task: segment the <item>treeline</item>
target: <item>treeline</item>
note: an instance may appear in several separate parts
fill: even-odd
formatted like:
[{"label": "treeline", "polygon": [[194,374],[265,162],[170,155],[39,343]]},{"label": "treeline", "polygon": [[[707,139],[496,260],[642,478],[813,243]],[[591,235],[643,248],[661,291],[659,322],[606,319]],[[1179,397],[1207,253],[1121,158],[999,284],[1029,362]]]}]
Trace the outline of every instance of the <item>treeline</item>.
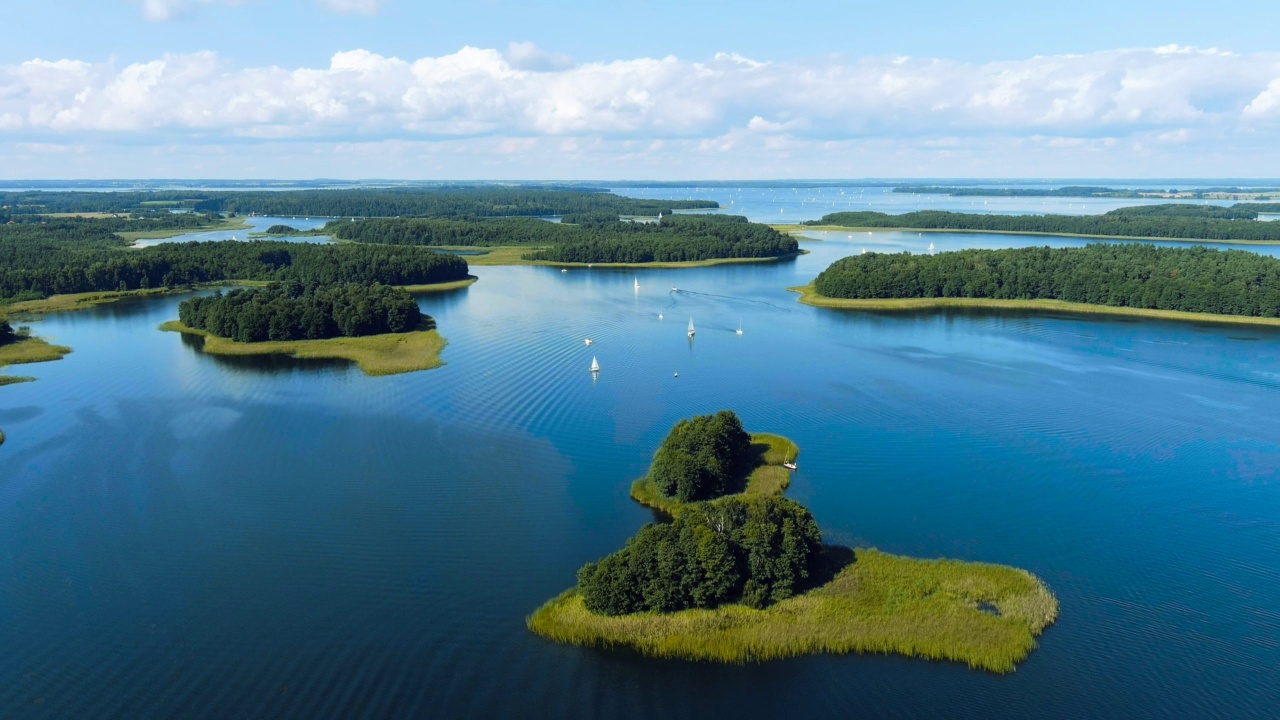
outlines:
[{"label": "treeline", "polygon": [[422,316],[414,299],[406,291],[379,284],[340,283],[327,285],[291,281],[259,289],[237,289],[225,294],[219,291],[210,296],[192,298],[179,304],[179,320],[188,327],[203,330],[218,336],[241,342],[311,340],[335,337],[353,337],[411,331],[417,327]]},{"label": "treeline", "polygon": [[718,202],[703,200],[672,201],[628,198],[595,189],[554,189],[519,186],[446,186],[380,189],[324,189],[277,191],[205,191],[189,190],[142,192],[0,192],[0,208],[7,207],[9,213],[104,212],[127,212],[148,207],[183,207],[205,212],[286,216],[359,217],[469,217],[542,216],[605,212],[617,215],[654,216],[677,209],[717,208]]},{"label": "treeline", "polygon": [[1021,233],[1070,234],[1077,235],[1215,240],[1280,241],[1280,223],[1161,215],[1117,214],[1079,216],[1057,215],[1024,215],[1020,216],[947,212],[943,211],[920,211],[894,215],[877,212],[844,212],[829,214],[819,220],[806,223],[812,225],[837,225],[846,227],[986,231]]},{"label": "treeline", "polygon": [[585,237],[579,226],[548,222],[534,218],[504,218],[478,221],[434,218],[415,218],[411,219],[372,219],[353,222],[349,220],[331,221],[324,228],[325,232],[336,238],[353,242],[398,245],[449,246],[547,245]]},{"label": "treeline", "polygon": [[994,250],[966,250],[929,255],[871,253],[841,259],[820,273],[813,286],[820,295],[835,298],[865,299],[950,297],[1025,300],[1046,299],[1111,306],[1262,317],[1280,317],[1280,259],[1245,251],[1222,251],[1206,248],[1162,248],[1146,244],[1092,244],[1082,248],[1029,248]]},{"label": "treeline", "polygon": [[893,193],[926,194],[957,196],[1012,197],[1076,197],[1137,198],[1143,196],[1136,190],[1091,186],[1068,186],[1056,188],[1017,188],[926,186],[898,186],[893,188]]},{"label": "treeline", "polygon": [[1120,208],[1106,212],[1104,216],[1154,217],[1203,218],[1237,220],[1256,220],[1258,212],[1238,204],[1230,207],[1213,205],[1174,204],[1158,204]]},{"label": "treeline", "polygon": [[668,217],[657,223],[619,223],[580,227],[587,236],[581,239],[564,241],[531,254],[531,259],[555,262],[590,263],[627,263],[678,262],[736,258],[766,258],[793,255],[799,251],[796,239],[780,233],[766,225],[748,222],[746,218],[734,216],[677,215]]},{"label": "treeline", "polygon": [[731,601],[760,608],[800,592],[813,572],[821,547],[820,532],[810,512],[796,502],[774,496],[746,499],[734,496],[696,505],[678,514],[671,524],[647,524],[622,549],[596,562],[584,565],[577,573],[578,588],[587,609],[598,614],[616,615],[650,611],[672,612],[688,608],[707,608]]},{"label": "treeline", "polygon": [[237,242],[171,243],[135,250],[101,249],[77,249],[64,244],[50,247],[47,252],[14,252],[5,244],[0,242],[0,258],[17,257],[18,261],[0,263],[0,299],[36,299],[55,294],[176,287],[200,283],[239,280],[274,281],[293,280],[305,283],[381,283],[391,285],[429,284],[465,279],[469,267],[463,258],[422,248],[378,245],[321,245],[275,241]]}]

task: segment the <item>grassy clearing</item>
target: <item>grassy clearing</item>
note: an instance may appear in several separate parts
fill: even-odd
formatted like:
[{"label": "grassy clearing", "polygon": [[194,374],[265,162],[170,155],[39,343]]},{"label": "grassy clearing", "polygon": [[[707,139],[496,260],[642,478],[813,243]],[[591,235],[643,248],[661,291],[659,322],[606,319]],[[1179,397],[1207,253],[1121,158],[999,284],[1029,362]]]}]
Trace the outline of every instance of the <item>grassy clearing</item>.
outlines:
[{"label": "grassy clearing", "polygon": [[400,287],[410,293],[419,294],[451,291],[463,288],[468,287],[478,281],[477,277],[468,275],[467,279],[444,283],[420,285],[408,285]]},{"label": "grassy clearing", "polygon": [[343,359],[356,363],[366,375],[375,376],[389,375],[436,368],[444,364],[439,355],[448,342],[434,330],[420,330],[406,333],[281,342],[240,343],[187,327],[176,320],[161,324],[160,329],[204,337],[203,352],[214,355],[243,356],[282,354],[305,359]]},{"label": "grassy clearing", "polygon": [[1008,673],[1036,646],[1035,638],[1058,617],[1058,603],[1043,583],[1026,571],[1004,566],[942,559],[926,560],[896,556],[869,549],[853,551],[834,547],[828,551],[838,569],[829,583],[761,610],[735,605],[665,614],[649,613],[618,616],[597,615],[587,610],[573,589],[546,603],[527,619],[527,626],[537,634],[553,641],[596,647],[627,647],[652,657],[737,663],[754,662],[818,653],[897,653],[913,657],[964,662],[971,668]]},{"label": "grassy clearing", "polygon": [[164,239],[192,233],[233,230],[243,230],[253,228],[242,218],[230,218],[218,223],[200,227],[133,232],[120,232],[116,234],[125,240],[132,243],[142,239]]},{"label": "grassy clearing", "polygon": [[1075,314],[1125,316],[1186,322],[1247,325],[1280,326],[1280,318],[1256,317],[1121,307],[1049,300],[1010,300],[971,298],[842,299],[826,297],[818,294],[811,284],[787,289],[800,295],[799,302],[818,307],[855,310],[886,311],[926,310],[952,308],[1018,310]]},{"label": "grassy clearing", "polygon": [[[790,472],[781,466],[783,462],[794,462],[799,453],[798,446],[789,439],[779,435],[764,433],[751,433],[752,446],[758,453],[758,464],[746,481],[740,493],[748,496],[781,495],[790,484]],[[686,506],[683,502],[663,495],[646,477],[635,480],[630,489],[630,497],[640,504],[672,516]]]},{"label": "grassy clearing", "polygon": [[5,345],[0,346],[0,368],[10,365],[45,362],[60,360],[72,351],[69,347],[53,345],[41,338],[33,337]]}]

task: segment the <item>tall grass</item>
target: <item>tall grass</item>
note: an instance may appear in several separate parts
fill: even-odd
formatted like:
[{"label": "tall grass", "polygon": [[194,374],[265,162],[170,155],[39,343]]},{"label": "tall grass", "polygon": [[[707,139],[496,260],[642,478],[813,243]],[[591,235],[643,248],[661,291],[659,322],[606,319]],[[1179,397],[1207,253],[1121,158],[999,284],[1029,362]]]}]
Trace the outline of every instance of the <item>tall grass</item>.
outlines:
[{"label": "tall grass", "polygon": [[434,330],[421,330],[415,332],[354,337],[341,337],[318,340],[242,343],[215,336],[206,332],[190,328],[176,321],[169,321],[159,327],[163,330],[204,336],[203,351],[210,354],[223,355],[258,355],[281,354],[301,358],[316,358],[345,359],[356,363],[365,374],[373,376],[395,374],[435,368],[444,364],[438,356],[448,342]]},{"label": "tall grass", "polygon": [[815,653],[896,653],[919,658],[964,662],[971,668],[1008,673],[1036,646],[1035,638],[1058,617],[1058,603],[1046,586],[1027,571],[1005,566],[942,559],[926,560],[894,556],[871,549],[856,550],[856,560],[840,569],[826,585],[760,610],[734,605],[664,614],[650,613],[616,616],[597,615],[588,611],[574,589],[547,602],[526,620],[530,630],[552,641],[598,647],[627,647],[654,657],[738,663],[763,661]]},{"label": "tall grass", "polygon": [[58,360],[72,351],[69,347],[53,345],[39,337],[32,337],[8,344],[0,346],[0,368],[10,365],[53,361]]}]

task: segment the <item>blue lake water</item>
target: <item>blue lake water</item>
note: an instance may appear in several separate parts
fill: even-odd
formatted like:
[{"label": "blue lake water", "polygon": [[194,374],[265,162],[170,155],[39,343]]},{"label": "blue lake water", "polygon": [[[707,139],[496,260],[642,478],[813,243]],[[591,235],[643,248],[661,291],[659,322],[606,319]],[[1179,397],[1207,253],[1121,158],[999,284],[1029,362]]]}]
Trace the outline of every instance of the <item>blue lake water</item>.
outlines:
[{"label": "blue lake water", "polygon": [[[802,306],[787,291],[863,245],[919,250],[920,238],[882,233],[805,244],[812,253],[785,263],[644,271],[476,266],[477,285],[419,300],[449,340],[442,369],[375,379],[344,363],[213,358],[155,325],[176,316],[177,297],[122,303],[46,318],[35,330],[76,349],[62,361],[19,368],[39,381],[0,389],[0,633],[0,718],[764,717],[1057,718],[1275,717],[1280,656],[1280,331],[1068,316],[947,312],[899,315],[836,312]],[[882,656],[813,657],[744,667],[696,664],[550,644],[524,630],[525,614],[573,583],[576,567],[616,549],[651,516],[626,497],[665,432],[679,417],[734,408],[750,429],[786,433],[803,448],[791,495],[811,508],[830,541],[900,553],[1014,564],[1044,577],[1061,601],[1061,618],[1015,675],[994,676],[951,664]],[[935,243],[1043,244],[1052,240],[965,234]],[[684,334],[690,316],[700,331],[691,343]],[[595,381],[587,371],[594,355],[603,368]]]},{"label": "blue lake water", "polygon": [[[237,240],[242,241],[249,240],[249,234],[263,232],[273,225],[287,225],[297,230],[312,230],[323,227],[330,220],[326,218],[310,218],[256,216],[242,218],[245,223],[250,225],[250,229],[209,231],[187,233],[167,238],[151,239],[142,239],[135,242],[134,247],[147,247],[168,243]],[[288,237],[266,238],[294,242],[323,243],[331,242],[328,236],[305,236],[303,237]]]}]

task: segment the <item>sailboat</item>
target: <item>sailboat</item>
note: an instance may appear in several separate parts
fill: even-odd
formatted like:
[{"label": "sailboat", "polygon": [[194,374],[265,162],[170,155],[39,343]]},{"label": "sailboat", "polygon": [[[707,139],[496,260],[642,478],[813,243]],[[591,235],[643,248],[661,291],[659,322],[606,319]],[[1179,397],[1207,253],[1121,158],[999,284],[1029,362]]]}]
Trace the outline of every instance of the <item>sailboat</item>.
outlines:
[{"label": "sailboat", "polygon": [[634,281],[634,288],[635,290],[639,290],[640,288],[638,280],[638,276]]},{"label": "sailboat", "polygon": [[590,372],[594,374],[600,372],[600,367],[596,357],[594,355],[590,369]]},{"label": "sailboat", "polygon": [[589,346],[593,344],[593,342],[592,338],[588,337],[584,340],[585,346]]},{"label": "sailboat", "polygon": [[739,327],[736,331],[737,336],[738,335],[742,335],[743,333],[741,319],[740,317],[740,322]]},{"label": "sailboat", "polygon": [[695,333],[695,329],[693,321],[691,317],[690,317],[687,334],[690,338],[694,337]]},{"label": "sailboat", "polygon": [[928,248],[928,252],[933,253],[935,249],[935,248],[934,244],[931,242]]}]

